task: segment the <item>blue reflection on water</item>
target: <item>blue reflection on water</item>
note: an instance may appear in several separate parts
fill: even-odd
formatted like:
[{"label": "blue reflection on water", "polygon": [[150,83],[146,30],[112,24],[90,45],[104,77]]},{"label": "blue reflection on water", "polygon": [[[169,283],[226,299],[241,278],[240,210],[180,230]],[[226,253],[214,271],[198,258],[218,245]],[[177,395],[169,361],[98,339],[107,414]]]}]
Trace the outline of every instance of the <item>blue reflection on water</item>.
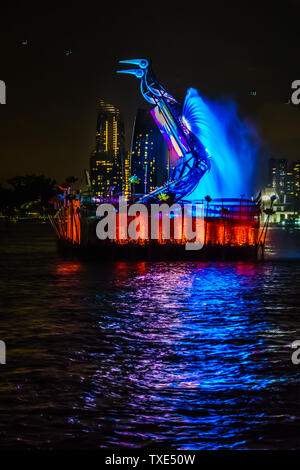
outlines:
[{"label": "blue reflection on water", "polygon": [[102,264],[60,259],[55,253],[55,244],[30,227],[20,226],[20,231],[9,232],[1,250],[0,290],[2,305],[0,336],[9,346],[6,366],[1,371],[0,396],[0,445],[21,449],[100,448],[137,447],[156,448],[160,445],[178,449],[263,448],[299,448],[299,397],[300,369],[291,363],[291,342],[300,337],[299,295],[300,287],[300,264],[288,262],[258,263],[120,263]]},{"label": "blue reflection on water", "polygon": [[[247,264],[136,264],[137,272],[132,273],[130,266],[124,263],[117,267],[118,280],[114,287],[118,289],[105,296],[109,306],[114,298],[114,310],[100,318],[99,325],[105,331],[114,345],[114,353],[109,359],[109,366],[103,375],[103,364],[93,380],[94,392],[88,397],[97,399],[97,387],[103,383],[103,376],[108,382],[108,394],[112,383],[119,388],[116,393],[122,404],[122,393],[126,390],[127,399],[117,411],[118,428],[107,444],[119,444],[120,432],[123,436],[122,445],[126,445],[126,439],[147,439],[184,449],[247,447],[247,439],[255,427],[264,422],[265,413],[260,407],[256,408],[263,398],[265,391],[285,380],[276,367],[277,358],[271,354],[269,337],[274,335],[272,321],[266,316],[263,295],[268,285],[265,278],[268,273],[269,267]],[[99,300],[103,307],[103,297]]]}]

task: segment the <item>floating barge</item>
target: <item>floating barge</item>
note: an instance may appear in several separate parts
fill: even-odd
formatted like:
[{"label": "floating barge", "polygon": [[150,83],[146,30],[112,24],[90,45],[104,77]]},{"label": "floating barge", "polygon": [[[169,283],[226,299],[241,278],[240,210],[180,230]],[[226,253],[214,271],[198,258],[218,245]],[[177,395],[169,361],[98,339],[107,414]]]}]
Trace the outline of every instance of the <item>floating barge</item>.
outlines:
[{"label": "floating barge", "polygon": [[[140,229],[142,235],[136,240],[128,238],[118,240],[118,225],[115,239],[100,240],[96,233],[96,227],[100,219],[95,215],[97,206],[95,203],[87,203],[78,199],[67,199],[59,202],[59,206],[55,216],[49,217],[57,237],[58,249],[63,254],[75,254],[83,257],[102,261],[123,260],[136,260],[143,261],[152,260],[171,261],[188,260],[192,261],[203,260],[256,260],[263,256],[264,238],[260,229],[260,208],[257,202],[245,199],[216,199],[205,205],[202,201],[196,201],[192,204],[204,204],[204,247],[198,250],[186,250],[186,240],[184,236],[180,239],[174,239],[174,219],[170,218],[170,239],[164,239],[162,235],[162,222],[160,218],[159,237],[155,240],[150,239],[151,224],[150,215],[146,230]],[[128,217],[128,225],[133,219]]]}]

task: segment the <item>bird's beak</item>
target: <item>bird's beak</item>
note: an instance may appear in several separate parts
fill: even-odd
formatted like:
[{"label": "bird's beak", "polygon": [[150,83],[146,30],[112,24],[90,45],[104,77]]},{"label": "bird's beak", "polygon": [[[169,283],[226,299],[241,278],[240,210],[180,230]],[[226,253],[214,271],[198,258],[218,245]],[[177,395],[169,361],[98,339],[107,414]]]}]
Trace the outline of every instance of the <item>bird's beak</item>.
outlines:
[{"label": "bird's beak", "polygon": [[126,70],[118,70],[117,73],[121,73],[134,75],[138,78],[142,78],[144,75],[144,74],[143,70],[139,69],[128,69]]},{"label": "bird's beak", "polygon": [[147,68],[149,65],[149,63],[147,59],[132,59],[130,60],[120,60],[119,63],[123,63],[127,64],[136,65],[143,69]]}]

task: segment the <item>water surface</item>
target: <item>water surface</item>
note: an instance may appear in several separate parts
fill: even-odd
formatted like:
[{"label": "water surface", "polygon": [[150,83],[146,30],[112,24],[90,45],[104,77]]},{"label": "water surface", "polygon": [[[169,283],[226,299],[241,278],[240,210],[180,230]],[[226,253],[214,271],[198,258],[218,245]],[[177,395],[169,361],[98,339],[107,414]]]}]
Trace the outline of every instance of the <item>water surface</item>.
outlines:
[{"label": "water surface", "polygon": [[53,236],[48,225],[19,224],[13,225],[1,224],[0,273],[1,306],[0,337],[7,345],[7,364],[0,367],[0,446],[18,449],[113,448],[150,448],[158,445],[178,449],[275,449],[300,448],[300,367],[291,363],[291,343],[300,337],[299,281],[300,263],[292,261],[276,261],[261,263],[118,263],[102,264],[62,258],[57,255]]}]

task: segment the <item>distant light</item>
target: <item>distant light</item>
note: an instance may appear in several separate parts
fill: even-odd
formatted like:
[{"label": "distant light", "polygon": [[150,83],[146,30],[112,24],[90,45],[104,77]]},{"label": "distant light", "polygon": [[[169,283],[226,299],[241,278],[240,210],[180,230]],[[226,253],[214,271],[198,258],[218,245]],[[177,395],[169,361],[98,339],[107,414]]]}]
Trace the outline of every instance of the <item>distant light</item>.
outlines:
[{"label": "distant light", "polygon": [[72,50],[65,50],[65,55],[68,56],[72,54]]},{"label": "distant light", "polygon": [[262,198],[263,201],[267,201],[270,200],[270,196],[266,195],[265,194]]},{"label": "distant light", "polygon": [[28,45],[28,40],[24,39],[24,41],[23,39],[21,43],[23,46]]}]

